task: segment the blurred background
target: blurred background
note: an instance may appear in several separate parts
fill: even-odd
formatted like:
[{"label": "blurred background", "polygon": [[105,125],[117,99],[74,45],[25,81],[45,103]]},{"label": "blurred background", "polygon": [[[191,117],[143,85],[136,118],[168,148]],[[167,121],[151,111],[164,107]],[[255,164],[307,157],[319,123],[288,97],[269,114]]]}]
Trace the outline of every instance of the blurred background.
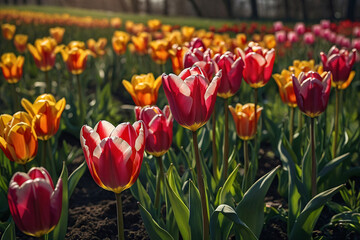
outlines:
[{"label": "blurred background", "polygon": [[297,21],[314,22],[321,19],[340,20],[347,19],[355,21],[360,19],[360,0],[262,0],[98,0],[94,1],[84,0],[0,0],[0,4],[13,5],[24,5],[29,4],[34,5],[46,5],[70,7],[103,10],[107,11],[131,13],[148,14],[176,16],[193,16],[213,18],[248,19]]}]

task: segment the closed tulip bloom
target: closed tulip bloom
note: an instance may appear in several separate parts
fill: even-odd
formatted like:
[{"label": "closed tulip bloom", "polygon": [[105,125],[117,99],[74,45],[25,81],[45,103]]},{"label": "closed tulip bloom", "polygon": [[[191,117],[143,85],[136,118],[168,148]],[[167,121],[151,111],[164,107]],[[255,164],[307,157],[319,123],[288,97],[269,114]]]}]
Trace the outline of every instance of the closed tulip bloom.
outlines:
[{"label": "closed tulip bloom", "polygon": [[5,38],[3,39],[10,40],[12,39],[14,35],[16,30],[16,26],[11,24],[6,23],[4,24],[1,25],[2,33],[3,36]]},{"label": "closed tulip bloom", "polygon": [[159,40],[151,41],[149,45],[150,46],[149,53],[152,59],[158,64],[165,64],[170,55],[168,51],[170,46],[168,41],[163,39]]},{"label": "closed tulip bloom", "polygon": [[320,54],[323,65],[324,71],[331,71],[332,75],[332,81],[334,85],[338,88],[343,89],[349,86],[355,75],[355,71],[351,71],[356,59],[356,50],[354,49],[350,52],[344,49],[340,50],[334,46],[329,50],[329,52],[327,55],[322,52]]},{"label": "closed tulip bloom", "polygon": [[148,20],[147,24],[151,32],[152,31],[156,31],[160,30],[162,24],[160,20],[158,19],[150,19],[152,20]]},{"label": "closed tulip bloom", "polygon": [[124,80],[122,82],[125,88],[130,94],[135,104],[135,105],[143,107],[149,105],[155,105],[157,101],[158,96],[158,92],[161,85],[161,76],[159,76],[155,81],[154,75],[151,73],[147,73],[149,74],[134,75],[131,80],[131,82]]},{"label": "closed tulip bloom", "polygon": [[118,17],[114,17],[110,19],[110,23],[111,27],[116,28],[120,28],[122,24],[122,20]]},{"label": "closed tulip bloom", "polygon": [[294,107],[293,108],[297,106],[296,98],[293,86],[292,79],[292,75],[293,73],[287,70],[282,70],[281,74],[274,74],[273,77],[275,80],[279,88],[280,98],[281,96],[282,101],[290,107]]},{"label": "closed tulip bloom", "polygon": [[34,59],[36,66],[42,71],[48,71],[52,69],[55,63],[56,55],[62,48],[62,46],[57,46],[57,43],[55,39],[48,37],[40,39],[36,40],[34,45],[30,44],[28,44],[28,48],[30,52]]},{"label": "closed tulip bloom", "polygon": [[277,32],[283,30],[283,22],[279,21],[277,21],[273,23],[273,28],[275,32]]},{"label": "closed tulip bloom", "polygon": [[[237,134],[242,140],[249,140],[255,137],[257,122],[255,124],[255,105],[251,103],[248,103],[244,105],[238,103],[235,108],[231,106],[229,106],[229,110],[230,110],[233,117],[236,128]],[[261,113],[261,112],[263,108],[258,106],[257,105],[256,113],[257,117],[257,121],[259,120]]]},{"label": "closed tulip bloom", "polygon": [[28,173],[19,172],[15,173],[10,182],[8,193],[8,202],[11,214],[16,225],[22,232],[28,235],[36,237],[40,237],[52,231],[58,223],[61,215],[62,203],[62,194],[63,190],[62,181],[60,177],[55,187],[51,178],[51,177],[45,168],[41,167],[37,168],[33,167]]},{"label": "closed tulip bloom", "polygon": [[299,41],[299,38],[297,33],[293,31],[290,31],[289,33],[288,31],[287,38],[288,39],[290,43],[294,43]]},{"label": "closed tulip bloom", "polygon": [[33,125],[37,135],[40,140],[47,140],[57,133],[59,128],[61,116],[66,104],[65,98],[60,99],[57,103],[53,95],[49,94],[43,94],[36,98],[35,102],[32,104],[26,99],[22,99],[21,103],[24,108],[29,114],[33,120]]},{"label": "closed tulip bloom", "polygon": [[16,48],[18,52],[23,53],[26,51],[27,47],[28,36],[23,34],[16,34],[14,38],[14,42],[15,48]]},{"label": "closed tulip bloom", "polygon": [[65,28],[59,27],[53,27],[55,28],[50,28],[49,30],[50,36],[56,40],[57,44],[60,44],[62,42],[65,31]]},{"label": "closed tulip bloom", "polygon": [[245,81],[253,88],[258,88],[262,87],[270,80],[272,73],[274,63],[275,59],[275,49],[268,50],[261,47],[255,43],[249,43],[249,46],[245,53],[241,50],[238,49],[240,57],[245,60],[245,64],[243,72],[243,76]]},{"label": "closed tulip bloom", "polygon": [[305,28],[305,24],[301,22],[299,22],[295,24],[294,29],[295,32],[300,35],[304,34],[306,29]]},{"label": "closed tulip bloom", "polygon": [[324,112],[327,106],[330,93],[331,85],[331,72],[325,72],[321,74],[321,75],[315,72],[311,71],[307,73],[300,73],[299,78],[296,78],[293,74],[292,79],[297,102],[299,109],[308,116],[312,118],[319,116],[323,112]]},{"label": "closed tulip bloom", "polygon": [[63,58],[63,60],[66,64],[69,71],[70,72],[75,75],[81,74],[85,69],[86,67],[87,59],[88,55],[95,55],[89,50],[85,49],[85,46],[83,42],[74,41],[70,43],[69,44],[69,45],[61,50],[61,54]]},{"label": "closed tulip bloom", "polygon": [[213,111],[216,99],[217,92],[220,85],[221,71],[218,72],[214,77],[211,82],[207,79],[206,75],[201,68],[195,66],[195,67],[184,69],[178,76],[173,74],[168,75],[164,74],[162,75],[163,83],[163,87],[170,106],[171,111],[176,121],[182,126],[192,131],[195,131],[204,125],[209,119]]},{"label": "closed tulip bloom", "polygon": [[186,47],[182,47],[177,45],[173,45],[172,49],[169,50],[170,58],[171,56],[172,66],[173,70],[175,74],[180,74],[180,73],[184,68],[184,64],[183,60],[185,55],[187,51],[187,49]]},{"label": "closed tulip bloom", "polygon": [[[201,47],[197,48],[191,48],[185,53],[183,61],[184,63],[184,68],[189,68],[193,66],[193,64],[199,61],[203,61],[204,59],[204,49]],[[210,50],[211,49],[207,50],[210,51]],[[210,53],[209,51],[208,53]]]},{"label": "closed tulip bloom", "polygon": [[183,37],[185,41],[190,41],[195,31],[195,28],[194,27],[184,26],[181,28],[181,32]]},{"label": "closed tulip bloom", "polygon": [[99,38],[98,41],[96,41],[92,38],[87,41],[87,46],[90,51],[94,54],[94,57],[99,56],[103,56],[105,53],[105,48],[107,44],[107,39],[105,38]]},{"label": "closed tulip bloom", "polygon": [[305,33],[304,36],[304,42],[309,45],[312,45],[315,41],[315,37],[313,33],[309,32],[307,33]]},{"label": "closed tulip bloom", "polygon": [[230,52],[227,52],[222,55],[216,54],[214,58],[218,66],[222,71],[222,75],[220,84],[217,95],[221,97],[226,99],[232,96],[239,90],[243,76],[244,62],[242,58],[238,57]]},{"label": "closed tulip bloom", "polygon": [[[315,66],[315,61],[312,59],[308,61],[304,60],[300,61],[301,60],[294,60],[292,66],[289,66],[289,71],[290,71],[296,76],[294,77],[298,77],[301,72],[308,73],[306,72],[312,71],[317,72],[318,68],[319,67]],[[320,73],[323,71],[319,72]]]},{"label": "closed tulip bloom", "polygon": [[148,45],[151,39],[151,36],[146,32],[142,32],[137,36],[132,36],[131,38],[132,42],[134,45],[136,52],[141,55],[146,54],[148,50]]},{"label": "closed tulip bloom", "polygon": [[16,83],[21,79],[23,72],[24,57],[20,56],[16,57],[14,53],[6,53],[1,56],[0,68],[1,67],[3,75],[5,79],[8,83],[12,84]]},{"label": "closed tulip bloom", "polygon": [[80,134],[80,141],[90,173],[97,184],[104,189],[112,192],[119,193],[131,187],[136,181],[140,171],[145,147],[145,135],[143,121],[137,121],[132,125],[129,123],[123,123],[115,127],[109,122],[103,120],[98,122],[94,129],[86,125],[82,127]]},{"label": "closed tulip bloom", "polygon": [[275,32],[275,36],[277,44],[278,43],[285,43],[286,41],[287,35],[286,37],[286,32],[283,30]]},{"label": "closed tulip bloom", "polygon": [[127,45],[130,39],[130,37],[128,33],[120,31],[115,31],[113,36],[112,39],[112,43],[113,49],[117,55],[121,55],[125,53],[127,49]]},{"label": "closed tulip bloom", "polygon": [[156,106],[142,108],[137,106],[135,110],[136,119],[143,121],[146,128],[146,141],[145,148],[148,153],[156,157],[159,157],[165,154],[169,149],[171,147],[173,135],[173,117],[171,113],[170,109],[168,105],[166,105],[163,110],[162,110]]},{"label": "closed tulip bloom", "polygon": [[32,118],[25,112],[16,112],[13,116],[6,114],[0,115],[0,147],[8,159],[19,164],[24,164],[34,159],[37,153],[38,147],[38,142],[36,133],[32,125]]}]

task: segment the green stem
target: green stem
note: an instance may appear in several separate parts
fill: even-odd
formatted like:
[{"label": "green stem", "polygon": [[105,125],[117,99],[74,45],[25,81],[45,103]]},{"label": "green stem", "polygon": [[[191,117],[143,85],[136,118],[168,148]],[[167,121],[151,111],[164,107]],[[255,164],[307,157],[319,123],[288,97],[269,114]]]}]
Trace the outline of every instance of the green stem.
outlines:
[{"label": "green stem", "polygon": [[254,140],[255,139],[254,141],[256,146],[257,140],[257,130],[258,126],[257,121],[257,115],[256,113],[258,101],[258,88],[255,88],[254,91],[254,101],[255,111],[254,118],[256,127],[255,128],[255,136]]},{"label": "green stem", "polygon": [[213,163],[213,175],[216,180],[217,178],[217,173],[218,167],[217,169],[218,158],[217,154],[216,139],[216,114],[215,107],[214,105],[214,110],[212,116],[212,145]]},{"label": "green stem", "polygon": [[155,208],[159,208],[160,199],[161,183],[162,181],[164,184],[164,170],[161,157],[155,157],[159,166],[159,170],[157,174],[156,194],[155,197]]},{"label": "green stem", "polygon": [[249,160],[248,145],[248,141],[246,140],[244,140],[244,176],[247,176],[248,174],[249,164]]},{"label": "green stem", "polygon": [[19,107],[18,97],[16,89],[15,83],[9,85],[11,85],[11,90],[13,98],[13,111],[14,113],[18,111]]},{"label": "green stem", "polygon": [[225,123],[224,129],[225,127],[224,140],[224,150],[223,154],[224,168],[224,177],[225,181],[227,179],[228,165],[229,144],[228,127],[228,99],[224,99],[224,103],[225,121],[224,125]]},{"label": "green stem", "polygon": [[51,146],[50,139],[45,141],[47,146],[47,151],[49,156],[50,164],[50,168],[51,176],[54,178],[58,177],[57,176],[55,165],[55,164],[52,151]]},{"label": "green stem", "polygon": [[83,124],[85,116],[84,118],[84,116],[85,112],[84,114],[84,107],[82,93],[82,89],[81,85],[80,76],[79,74],[76,74],[77,83],[79,99],[79,103],[78,106],[79,104],[80,114],[80,124]]},{"label": "green stem", "polygon": [[302,128],[303,123],[302,118],[302,113],[299,109],[298,114],[298,131],[300,132]]},{"label": "green stem", "polygon": [[317,176],[317,171],[316,167],[317,167],[315,151],[315,145],[314,126],[314,118],[311,118],[310,132],[311,148],[312,163],[311,182],[311,186],[312,197],[314,197],[317,193],[317,184],[316,180]]},{"label": "green stem", "polygon": [[335,112],[335,133],[334,138],[333,149],[332,154],[333,152],[333,158],[337,157],[336,156],[337,144],[338,131],[339,113],[339,95],[340,89],[336,87],[336,95]]},{"label": "green stem", "polygon": [[52,94],[51,93],[52,89],[51,82],[48,75],[48,71],[45,71],[44,74],[45,74],[46,88],[46,93]]},{"label": "green stem", "polygon": [[116,198],[117,214],[117,218],[118,236],[118,240],[125,240],[124,233],[124,224],[123,217],[122,206],[121,193],[115,193]]},{"label": "green stem", "polygon": [[289,134],[289,139],[291,145],[293,141],[293,136],[294,120],[294,116],[295,108],[291,107],[290,112],[290,119]]},{"label": "green stem", "polygon": [[28,171],[26,164],[21,164],[23,167],[24,172],[27,173]]},{"label": "green stem", "polygon": [[42,155],[41,166],[45,168],[46,168],[46,150],[47,146],[46,145],[46,141],[42,141],[42,146],[43,144],[42,149],[43,147],[42,151]]},{"label": "green stem", "polygon": [[192,133],[194,150],[195,158],[196,162],[197,178],[198,185],[200,193],[202,209],[203,225],[203,240],[208,240],[209,238],[209,222],[207,209],[207,205],[205,191],[200,160],[199,156],[199,152],[197,138],[197,131],[193,131]]}]

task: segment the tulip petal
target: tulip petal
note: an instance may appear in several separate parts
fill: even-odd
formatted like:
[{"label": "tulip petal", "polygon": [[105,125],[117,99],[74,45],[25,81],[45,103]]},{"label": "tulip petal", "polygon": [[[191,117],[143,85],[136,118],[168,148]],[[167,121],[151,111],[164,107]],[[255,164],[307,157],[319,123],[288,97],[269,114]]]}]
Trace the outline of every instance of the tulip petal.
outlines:
[{"label": "tulip petal", "polygon": [[27,99],[24,98],[21,100],[21,104],[24,108],[29,114],[32,118],[36,115],[35,111],[33,110],[33,106]]},{"label": "tulip petal", "polygon": [[98,122],[94,128],[94,131],[98,133],[101,140],[107,137],[109,137],[112,132],[115,128],[112,124],[105,120],[102,120]]}]

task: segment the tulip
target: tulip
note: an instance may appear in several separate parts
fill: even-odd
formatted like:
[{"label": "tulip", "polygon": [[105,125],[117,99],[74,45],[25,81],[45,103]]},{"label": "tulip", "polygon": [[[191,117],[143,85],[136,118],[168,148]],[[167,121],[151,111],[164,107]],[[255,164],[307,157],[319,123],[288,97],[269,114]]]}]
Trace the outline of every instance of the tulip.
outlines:
[{"label": "tulip", "polygon": [[[200,47],[201,48],[191,48],[185,53],[183,61],[184,65],[184,68],[189,68],[193,66],[193,64],[199,61],[203,61],[204,59],[204,49]],[[208,50],[208,54],[207,54],[210,58],[209,53],[210,50]]]},{"label": "tulip", "polygon": [[275,32],[277,32],[283,30],[283,23],[281,21],[277,21],[273,23],[273,27]]},{"label": "tulip", "polygon": [[118,17],[114,17],[110,19],[110,23],[111,27],[116,28],[120,28],[122,24],[122,20]]},{"label": "tulip", "polygon": [[29,114],[32,119],[33,117],[33,125],[37,135],[39,139],[45,141],[49,139],[54,135],[55,135],[59,128],[61,115],[65,107],[66,102],[64,98],[60,99],[57,103],[54,97],[50,94],[43,94],[36,98],[36,99],[32,105],[27,99],[22,99],[21,104]]},{"label": "tulip", "polygon": [[122,82],[125,88],[130,94],[135,104],[135,105],[143,107],[149,105],[155,105],[157,100],[158,94],[159,89],[161,85],[161,76],[159,76],[155,81],[154,75],[151,73],[147,73],[149,74],[133,75],[131,82],[124,80]]},{"label": "tulip", "polygon": [[286,32],[282,30],[283,31],[279,31],[275,33],[276,42],[279,43],[285,43],[286,41],[287,36],[286,38]]},{"label": "tulip", "polygon": [[129,43],[130,38],[129,34],[125,32],[119,31],[115,31],[113,36],[112,39],[112,43],[113,49],[117,55],[122,55],[126,52],[128,41]]},{"label": "tulip", "polygon": [[23,53],[26,51],[27,47],[28,36],[23,34],[16,34],[14,38],[14,42],[15,48],[16,48],[18,52]]},{"label": "tulip", "polygon": [[327,106],[330,93],[331,85],[331,72],[323,72],[321,75],[315,72],[311,71],[307,73],[301,73],[297,79],[293,74],[293,84],[298,106],[301,111],[311,118],[310,131],[311,150],[312,166],[311,179],[312,191],[312,197],[316,196],[317,190],[317,183],[316,181],[317,177],[315,149],[314,122],[314,118],[318,116],[323,112],[324,112]]},{"label": "tulip", "polygon": [[20,172],[15,173],[10,182],[8,193],[8,203],[12,217],[17,227],[25,234],[36,237],[40,237],[52,231],[58,223],[61,215],[62,203],[62,194],[63,190],[62,181],[60,177],[55,187],[51,178],[51,177],[45,168],[37,168],[33,167],[27,174]]},{"label": "tulip", "polygon": [[36,132],[32,126],[32,118],[25,112],[16,112],[13,116],[6,114],[0,115],[0,147],[3,151],[6,156],[10,161],[15,162],[19,164],[25,164],[30,161],[34,159],[37,153],[38,148],[38,144]]},{"label": "tulip", "polygon": [[299,38],[297,33],[293,31],[290,31],[289,33],[288,31],[287,38],[288,39],[290,43],[294,43],[299,41]]},{"label": "tulip", "polygon": [[168,41],[163,39],[159,40],[151,41],[149,45],[150,46],[149,53],[152,59],[158,64],[165,64],[167,60],[169,57],[169,53],[168,51],[170,46]]},{"label": "tulip", "polygon": [[0,67],[1,67],[3,75],[5,79],[8,83],[12,84],[16,83],[21,79],[23,72],[24,57],[20,56],[16,57],[14,53],[4,53],[1,57]]},{"label": "tulip", "polygon": [[98,41],[93,40],[95,39],[90,38],[87,42],[87,45],[90,51],[93,53],[94,57],[101,56],[103,56],[105,53],[105,48],[107,43],[107,39],[105,38],[99,38]]},{"label": "tulip", "polygon": [[197,37],[195,38],[193,38],[190,42],[188,48],[190,49],[194,49],[198,48],[203,50],[201,51],[205,51],[206,49],[205,45],[202,39],[201,39]]},{"label": "tulip", "polygon": [[[315,66],[315,62],[313,59],[308,61],[303,60],[303,61],[298,60],[294,60],[292,66],[289,66],[289,70],[298,78],[299,74],[302,72],[306,73],[310,71],[317,71],[315,70],[321,71]],[[321,73],[320,71],[319,73]]]},{"label": "tulip", "polygon": [[316,36],[320,36],[321,34],[322,29],[321,25],[317,24],[316,24],[312,26],[312,31]]},{"label": "tulip", "polygon": [[144,32],[142,32],[137,36],[132,36],[131,38],[132,42],[134,45],[137,53],[141,55],[143,55],[147,53],[148,49],[148,43],[150,42],[151,38],[151,37],[148,33]]},{"label": "tulip", "polygon": [[175,44],[171,47],[173,48],[169,50],[169,52],[172,62],[172,66],[174,73],[178,75],[184,68],[184,64],[183,60],[185,55],[187,51],[187,48],[183,47],[180,46]]},{"label": "tulip", "polygon": [[323,20],[320,21],[320,24],[322,28],[326,29],[330,28],[331,22],[328,20],[323,19]]},{"label": "tulip", "polygon": [[50,36],[56,40],[57,44],[60,44],[62,42],[64,33],[65,33],[65,28],[59,27],[53,27],[55,28],[50,28],[49,30]]},{"label": "tulip", "polygon": [[83,42],[73,41],[68,44],[68,46],[62,49],[61,50],[61,54],[63,58],[63,60],[66,64],[69,71],[70,72],[74,75],[78,75],[82,73],[85,69],[88,55],[93,55],[91,51],[85,49],[85,45]]},{"label": "tulip", "polygon": [[184,25],[181,29],[182,36],[184,37],[185,41],[189,41],[192,37],[195,31],[195,28],[193,27],[185,26]]},{"label": "tulip", "polygon": [[248,149],[248,141],[255,137],[256,133],[257,123],[257,119],[259,119],[261,114],[262,108],[256,105],[256,112],[255,109],[255,104],[248,103],[244,105],[238,103],[235,108],[229,105],[229,109],[233,117],[235,123],[237,135],[244,141],[244,172],[243,187],[243,191],[246,191],[251,184],[250,179],[248,179],[249,158]]},{"label": "tulip", "polygon": [[34,59],[36,66],[42,71],[48,71],[52,69],[55,63],[56,55],[62,48],[62,46],[57,46],[57,43],[55,39],[47,37],[48,38],[37,39],[35,42],[35,46],[31,44],[28,44],[28,48]]},{"label": "tulip", "polygon": [[240,48],[243,49],[246,47],[247,39],[246,34],[242,33],[240,33],[236,35],[236,42],[235,46]]},{"label": "tulip", "polygon": [[167,24],[162,24],[161,27],[161,31],[164,33],[171,33],[173,29],[173,27],[171,25]]},{"label": "tulip", "polygon": [[195,131],[204,125],[209,120],[215,104],[217,91],[220,85],[221,71],[217,73],[211,82],[207,79],[206,75],[202,69],[196,66],[194,67],[185,69],[177,76],[173,74],[168,75],[164,74],[162,75],[163,83],[163,87],[170,106],[171,111],[176,121],[182,126],[192,131]]},{"label": "tulip", "polygon": [[12,39],[14,35],[16,30],[16,26],[11,24],[6,23],[4,24],[1,25],[2,33],[3,36],[5,38],[3,39],[10,40]]},{"label": "tulip", "polygon": [[140,172],[145,146],[145,140],[144,125],[142,121],[138,121],[133,124],[125,123],[120,124],[115,128],[111,123],[102,120],[98,122],[94,129],[88,126],[83,126],[80,133],[80,141],[90,173],[97,184],[104,189],[115,193],[117,202],[118,230],[119,239],[124,239],[124,234],[121,197],[121,192],[131,187],[137,179]]},{"label": "tulip", "polygon": [[336,157],[337,143],[338,128],[339,116],[340,103],[339,98],[339,94],[340,90],[347,88],[353,80],[356,71],[351,71],[356,59],[356,50],[354,49],[350,52],[344,49],[340,50],[334,46],[329,50],[328,56],[322,52],[320,53],[323,66],[325,71],[331,71],[332,75],[332,83],[336,90],[335,116],[335,132],[333,148],[333,157]]},{"label": "tulip", "polygon": [[150,31],[154,32],[158,31],[161,27],[162,24],[160,20],[158,19],[151,19],[149,20],[148,20],[147,24],[150,30]]},{"label": "tulip", "polygon": [[307,45],[311,45],[315,42],[315,38],[313,33],[309,32],[307,33],[305,33],[304,36],[304,41]]},{"label": "tulip", "polygon": [[164,74],[162,76],[164,84],[163,87],[170,106],[171,111],[176,121],[182,126],[192,131],[193,143],[196,163],[197,179],[200,194],[202,210],[203,228],[204,239],[207,239],[209,235],[209,222],[207,210],[207,205],[204,185],[199,154],[197,138],[197,130],[205,124],[209,119],[213,111],[215,104],[217,91],[220,85],[221,71],[217,73],[210,83],[206,75],[201,68],[194,66],[194,67],[184,69],[178,76],[173,74],[168,75]]},{"label": "tulip", "polygon": [[301,22],[297,23],[296,23],[294,27],[294,31],[299,35],[303,35],[305,32],[305,24]]}]

